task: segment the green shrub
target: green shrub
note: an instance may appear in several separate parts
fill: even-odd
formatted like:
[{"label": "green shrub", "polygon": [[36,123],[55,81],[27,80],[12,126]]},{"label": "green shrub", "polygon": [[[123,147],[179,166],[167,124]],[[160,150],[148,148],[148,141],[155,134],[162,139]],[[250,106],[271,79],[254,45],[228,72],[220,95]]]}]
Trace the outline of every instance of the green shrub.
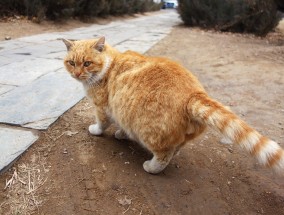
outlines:
[{"label": "green shrub", "polygon": [[284,1],[282,0],[275,0],[276,3],[278,7],[278,10],[282,12],[283,14],[284,12]]},{"label": "green shrub", "polygon": [[25,15],[31,18],[36,17],[40,20],[45,18],[54,20],[76,16],[77,17],[85,19],[85,18],[98,17],[98,16],[103,17],[110,15],[120,15],[127,14],[142,13],[147,11],[158,10],[161,8],[161,4],[157,4],[150,0],[0,0],[0,16],[17,14],[21,15]]},{"label": "green shrub", "polygon": [[207,28],[214,28],[218,30],[224,31],[241,32],[253,33],[257,35],[266,35],[270,31],[278,24],[279,20],[277,13],[277,6],[274,0],[179,0],[179,8],[178,10],[181,17],[185,24],[191,26],[199,26]]},{"label": "green shrub", "polygon": [[16,14],[21,14],[25,13],[25,6],[23,1],[17,0],[0,0],[0,17],[3,16],[10,16]]}]

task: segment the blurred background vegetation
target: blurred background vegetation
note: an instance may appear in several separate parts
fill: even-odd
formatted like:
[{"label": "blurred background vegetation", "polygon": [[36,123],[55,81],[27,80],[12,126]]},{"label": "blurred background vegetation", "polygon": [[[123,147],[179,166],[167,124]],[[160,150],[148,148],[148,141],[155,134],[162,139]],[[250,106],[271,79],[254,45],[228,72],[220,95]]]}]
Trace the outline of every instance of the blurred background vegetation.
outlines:
[{"label": "blurred background vegetation", "polygon": [[105,17],[109,15],[120,15],[129,14],[140,13],[157,10],[161,9],[162,3],[158,4],[153,2],[153,0],[0,0],[0,16],[5,16],[22,15],[26,16],[30,19],[35,19],[39,22],[44,19],[55,20],[60,20],[72,17],[78,17],[82,19],[87,19],[93,17]]},{"label": "blurred background vegetation", "polygon": [[[264,36],[276,27],[280,19],[279,11],[284,12],[284,0],[178,0],[178,11],[184,23],[189,26],[197,26],[210,29],[243,33],[252,33],[260,36]],[[43,20],[62,20],[75,17],[84,21],[88,21],[95,17],[106,17],[110,15],[117,16],[128,14],[142,13],[161,9],[164,3],[162,2],[174,2],[167,0],[136,0],[0,0],[0,17],[20,15],[25,16],[29,19],[39,23]]]},{"label": "blurred background vegetation", "polygon": [[252,33],[257,35],[264,36],[270,31],[276,27],[280,19],[280,15],[279,11],[284,11],[284,0],[179,0],[179,14],[186,25],[191,26],[200,26],[204,28],[212,28],[218,30],[245,33]]}]

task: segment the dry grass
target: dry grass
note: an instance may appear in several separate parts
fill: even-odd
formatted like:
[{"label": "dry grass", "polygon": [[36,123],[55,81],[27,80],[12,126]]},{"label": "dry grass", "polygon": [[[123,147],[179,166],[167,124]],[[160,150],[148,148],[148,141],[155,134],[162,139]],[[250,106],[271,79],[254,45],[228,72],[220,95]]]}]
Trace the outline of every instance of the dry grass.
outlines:
[{"label": "dry grass", "polygon": [[39,206],[41,206],[43,202],[41,197],[38,193],[39,190],[46,181],[49,169],[46,165],[45,159],[39,155],[34,154],[31,158],[30,162],[26,163],[22,163],[17,166],[13,168],[13,173],[10,178],[6,180],[6,184],[4,188],[6,195],[6,199],[0,206],[0,214],[18,215],[19,214],[23,215],[30,214],[39,214]]}]

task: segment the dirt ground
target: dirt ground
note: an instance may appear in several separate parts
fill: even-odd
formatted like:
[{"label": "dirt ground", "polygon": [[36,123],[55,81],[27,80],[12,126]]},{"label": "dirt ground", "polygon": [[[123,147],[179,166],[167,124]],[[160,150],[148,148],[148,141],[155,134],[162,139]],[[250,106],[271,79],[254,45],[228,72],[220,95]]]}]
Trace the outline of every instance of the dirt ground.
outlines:
[{"label": "dirt ground", "polygon": [[[236,146],[220,144],[220,136],[211,130],[185,146],[179,155],[174,158],[169,165],[161,174],[155,175],[147,174],[142,167],[143,162],[152,156],[137,144],[129,141],[119,141],[114,138],[115,127],[109,128],[102,137],[91,136],[88,132],[88,127],[94,120],[92,107],[85,98],[66,113],[46,131],[42,132],[39,139],[14,165],[10,170],[0,176],[1,190],[16,170],[18,178],[12,186],[0,192],[0,214],[28,214],[33,212],[37,214],[60,215],[94,214],[98,215],[117,214],[138,215],[167,214],[174,215],[197,214],[241,214],[284,214],[284,184],[283,177],[278,176],[270,170],[260,166],[256,161]],[[170,34],[151,49],[147,54],[152,55],[166,56],[181,63],[198,77],[211,96],[227,105],[237,114],[260,132],[278,142],[284,148],[284,36],[279,33],[270,35],[266,38],[257,38],[253,36],[205,31],[195,28],[187,28],[178,25]]]}]

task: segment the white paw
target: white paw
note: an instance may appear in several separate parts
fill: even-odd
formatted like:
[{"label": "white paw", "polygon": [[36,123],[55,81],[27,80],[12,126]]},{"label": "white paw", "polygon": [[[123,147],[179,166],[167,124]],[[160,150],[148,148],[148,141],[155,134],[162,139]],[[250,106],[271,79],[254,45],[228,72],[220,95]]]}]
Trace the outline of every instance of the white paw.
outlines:
[{"label": "white paw", "polygon": [[119,140],[126,139],[128,139],[126,133],[125,135],[124,131],[120,130],[117,130],[115,133],[115,138]]},{"label": "white paw", "polygon": [[104,132],[103,131],[101,127],[98,123],[94,124],[93,124],[89,126],[89,132],[93,135],[100,135]]},{"label": "white paw", "polygon": [[152,160],[147,160],[149,161],[145,161],[143,164],[143,167],[146,172],[153,174],[157,174],[161,172],[167,165],[163,165],[159,163]]},{"label": "white paw", "polygon": [[151,170],[150,165],[151,161],[149,159],[147,162],[146,160],[143,164],[143,167],[146,172],[151,173]]}]

